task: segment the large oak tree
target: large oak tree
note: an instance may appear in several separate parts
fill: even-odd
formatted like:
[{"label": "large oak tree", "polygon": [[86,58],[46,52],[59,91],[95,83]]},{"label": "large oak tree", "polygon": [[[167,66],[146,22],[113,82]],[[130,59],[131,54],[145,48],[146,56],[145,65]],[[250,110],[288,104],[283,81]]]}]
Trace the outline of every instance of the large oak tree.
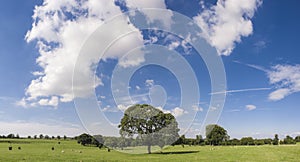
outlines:
[{"label": "large oak tree", "polygon": [[151,153],[151,145],[158,145],[162,148],[165,145],[171,144],[176,141],[179,136],[178,134],[179,130],[177,121],[173,115],[169,113],[165,113],[158,109],[150,105],[144,104],[138,104],[130,107],[126,110],[122,119],[119,126],[121,136],[131,137],[134,135],[138,135],[138,137],[142,139],[143,143],[148,147],[148,153]]}]

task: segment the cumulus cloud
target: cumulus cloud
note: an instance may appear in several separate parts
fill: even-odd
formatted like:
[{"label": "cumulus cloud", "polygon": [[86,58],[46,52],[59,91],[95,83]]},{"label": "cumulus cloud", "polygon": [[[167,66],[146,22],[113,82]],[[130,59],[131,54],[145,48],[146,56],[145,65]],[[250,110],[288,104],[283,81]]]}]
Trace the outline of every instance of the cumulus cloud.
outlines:
[{"label": "cumulus cloud", "polygon": [[247,105],[245,106],[247,110],[251,111],[256,109],[256,106],[254,105]]},{"label": "cumulus cloud", "polygon": [[52,106],[56,107],[58,104],[58,99],[59,101],[58,97],[54,96],[52,96],[51,99],[42,99],[38,101],[39,105],[44,106]]},{"label": "cumulus cloud", "polygon": [[240,42],[242,37],[246,37],[252,34],[253,30],[253,27],[251,19],[254,15],[254,14],[258,7],[262,4],[262,0],[218,0],[217,4],[209,8],[205,8],[199,15],[194,17],[194,19],[199,26],[200,26],[203,31],[203,35],[208,41],[213,46],[214,46],[221,55],[230,55],[234,48],[236,43]]},{"label": "cumulus cloud", "polygon": [[123,111],[123,112],[127,110],[128,106],[127,106],[120,104],[116,106],[118,107],[117,108],[122,111]]},{"label": "cumulus cloud", "polygon": [[154,80],[148,79],[145,81],[145,85],[149,87],[152,87],[154,84]]},{"label": "cumulus cloud", "polygon": [[192,109],[197,112],[202,112],[204,109],[202,107],[195,105],[194,106],[193,104]]},{"label": "cumulus cloud", "polygon": [[[33,72],[33,75],[37,77],[32,80],[26,90],[26,95],[18,104],[22,106],[50,105],[55,106],[60,102],[68,102],[74,99],[72,90],[76,90],[77,97],[85,97],[90,96],[96,86],[103,85],[101,78],[96,77],[96,81],[94,85],[94,81],[93,65],[97,63],[98,55],[86,55],[87,59],[77,60],[80,49],[89,36],[106,20],[114,16],[122,14],[120,7],[115,5],[114,1],[108,0],[93,0],[85,1],[67,0],[57,1],[45,0],[41,6],[36,6],[34,10],[33,21],[32,27],[27,33],[25,38],[27,42],[35,41],[40,54],[36,61],[42,70]],[[106,35],[108,39],[119,35],[120,30],[129,32],[136,31],[121,38],[116,43],[112,44],[103,59],[110,58],[119,59],[123,57],[123,54],[135,47],[140,46],[144,44],[142,35],[129,21],[128,17],[124,16],[117,26],[111,26],[111,32]],[[128,1],[128,5],[133,8],[141,8],[145,7],[156,8],[166,8],[162,1],[148,1],[132,3]],[[144,61],[143,53],[139,53],[138,60],[131,58],[136,56],[129,56],[124,58],[120,61],[120,65],[124,67],[134,66]],[[75,63],[82,66],[78,72],[81,76],[78,81],[78,87],[72,87],[72,76]],[[94,42],[102,42],[100,38]]]},{"label": "cumulus cloud", "polygon": [[173,15],[171,11],[166,14],[163,17],[161,14],[159,11],[160,10],[156,10],[156,12],[154,12],[150,10],[141,10],[139,9],[165,9],[167,8],[165,2],[165,0],[150,0],[152,1],[146,0],[125,0],[126,2],[126,6],[131,9],[136,9],[140,10],[143,14],[147,17],[147,22],[149,23],[153,23],[156,21],[158,21],[164,25],[165,27],[170,28],[172,23],[172,15]]},{"label": "cumulus cloud", "polygon": [[[40,68],[32,73],[35,77],[26,88],[25,97],[16,104],[23,106],[52,106],[56,107],[60,102],[69,102],[74,99],[73,90],[76,91],[76,97],[88,97],[93,95],[95,87],[103,84],[101,77],[94,77],[94,68],[97,63],[99,54],[86,55],[86,58],[78,60],[78,55],[82,46],[92,33],[107,20],[122,13],[121,9],[111,0],[62,0],[58,1],[44,0],[43,4],[35,7],[32,26],[25,36],[27,42],[35,42],[39,51],[39,55],[36,62]],[[200,26],[204,29],[206,38],[218,49],[220,53],[227,55],[232,51],[235,42],[239,42],[241,37],[250,35],[252,32],[252,24],[250,19],[261,2],[258,0],[249,0],[241,2],[237,0],[219,0],[216,6],[208,9],[194,18]],[[145,42],[141,33],[130,21],[127,16],[123,16],[119,23],[111,28],[105,37],[109,39],[120,35],[120,30],[127,33],[131,33],[119,39],[109,47],[108,51],[103,57],[104,60],[109,58],[118,59],[120,65],[124,68],[137,65],[145,61],[143,51],[134,55],[122,56],[127,52],[135,47],[142,46]],[[167,8],[164,0],[125,0],[125,5],[130,9],[136,9],[141,11],[145,15],[147,23],[158,23],[170,28],[172,23],[172,13],[161,16],[159,12],[149,12],[140,10],[144,8],[152,8],[165,9]],[[180,42],[172,42],[169,47],[173,50],[177,46],[182,46],[187,53],[190,49],[188,43],[189,37]],[[75,71],[82,76],[75,81],[81,84],[72,87],[72,77],[75,64],[80,66],[79,71]],[[153,37],[152,42],[157,42],[157,37]],[[102,37],[98,39],[93,42],[101,42]]]},{"label": "cumulus cloud", "polygon": [[177,107],[173,109],[172,108],[171,114],[175,116],[176,117],[182,116],[183,114],[188,113],[188,112],[181,108]]},{"label": "cumulus cloud", "polygon": [[269,80],[270,84],[274,85],[276,89],[276,90],[269,94],[269,99],[273,101],[277,101],[282,99],[291,94],[298,92],[300,92],[300,65],[276,65],[271,68],[267,73]]},{"label": "cumulus cloud", "polygon": [[[300,92],[300,66],[299,64],[293,65],[283,65],[279,64],[272,67],[268,69],[264,67],[256,65],[242,63],[238,61],[234,61],[234,62],[242,64],[258,70],[266,73],[267,76],[269,80],[270,85],[274,86],[272,87],[274,88],[264,88],[250,89],[246,89],[246,91],[253,90],[264,90],[275,89],[274,91],[269,94],[268,98],[272,101],[277,101],[283,99],[289,95],[293,94],[294,93]],[[240,90],[234,90],[232,91],[228,91],[231,92],[240,92]],[[222,93],[220,92],[216,92],[215,94]]]},{"label": "cumulus cloud", "polygon": [[176,41],[171,42],[168,46],[169,51],[170,50],[173,50],[180,46],[182,44],[180,42],[175,40]]},{"label": "cumulus cloud", "polygon": [[171,113],[174,117],[178,117],[184,115],[182,114],[186,114],[189,113],[185,110],[181,108],[177,107],[173,109],[169,110],[164,109],[161,107],[157,107],[157,108],[165,113]]}]

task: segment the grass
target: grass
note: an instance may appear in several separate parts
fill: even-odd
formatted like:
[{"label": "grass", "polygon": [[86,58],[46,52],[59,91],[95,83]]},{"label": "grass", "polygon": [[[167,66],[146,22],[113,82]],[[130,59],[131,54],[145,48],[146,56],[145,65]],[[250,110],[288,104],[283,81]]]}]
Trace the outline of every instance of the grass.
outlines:
[{"label": "grass", "polygon": [[[265,162],[272,161],[300,161],[300,144],[296,145],[274,146],[222,146],[218,147],[204,146],[186,146],[183,148],[180,146],[168,147],[163,150],[163,153],[143,154],[127,154],[112,150],[108,153],[106,149],[101,149],[93,147],[85,147],[78,144],[73,140],[60,140],[60,145],[57,140],[20,139],[8,140],[12,142],[9,144],[7,139],[2,139],[0,142],[0,161],[56,161],[109,161],[120,162],[143,161],[156,161],[158,162],[169,161],[175,162],[188,161],[261,161]],[[134,149],[144,151],[146,147],[139,147]],[[9,151],[8,148],[11,144],[14,150]],[[55,150],[50,150],[53,146]],[[21,146],[21,150],[17,149]],[[126,150],[134,150],[129,148]]]}]

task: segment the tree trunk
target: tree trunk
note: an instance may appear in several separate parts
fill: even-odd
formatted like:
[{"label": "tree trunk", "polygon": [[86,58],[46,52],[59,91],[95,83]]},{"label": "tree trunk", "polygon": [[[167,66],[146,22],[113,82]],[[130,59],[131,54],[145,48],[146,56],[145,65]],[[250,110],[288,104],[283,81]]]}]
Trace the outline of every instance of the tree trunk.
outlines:
[{"label": "tree trunk", "polygon": [[151,154],[151,145],[148,145],[148,154]]}]

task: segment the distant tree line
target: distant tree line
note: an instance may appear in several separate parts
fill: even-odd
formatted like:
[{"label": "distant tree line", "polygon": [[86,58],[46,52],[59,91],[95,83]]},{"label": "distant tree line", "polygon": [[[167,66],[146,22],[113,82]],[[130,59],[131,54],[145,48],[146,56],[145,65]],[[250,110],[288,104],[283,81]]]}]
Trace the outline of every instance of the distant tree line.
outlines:
[{"label": "distant tree line", "polygon": [[[232,146],[245,145],[250,146],[257,145],[255,146],[262,145],[277,145],[292,144],[296,144],[296,142],[300,142],[300,136],[297,136],[294,138],[288,135],[282,140],[279,140],[278,136],[279,135],[275,134],[274,138],[255,139],[251,137],[244,137],[240,139],[235,138],[231,139],[228,135],[226,130],[220,126],[216,125],[208,125],[206,128],[206,138],[203,138],[202,135],[198,135],[194,138],[186,138],[185,135],[180,136],[177,141],[171,145],[182,145],[183,148],[185,145],[194,146],[203,146],[207,145],[220,146]],[[138,136],[135,138],[113,137],[107,137],[99,135],[93,136],[87,134],[83,134],[74,138],[81,144],[85,146],[96,146],[101,148],[105,146],[112,148],[118,148],[122,149],[125,147],[144,146],[148,144]],[[165,146],[157,143],[158,146]]]},{"label": "distant tree line", "polygon": [[[59,135],[55,137],[56,136],[51,136],[51,137],[48,135],[39,134],[41,135],[27,136],[28,139],[63,139],[65,140],[69,138],[65,135],[63,137],[59,136]],[[3,135],[0,135],[0,139],[1,138],[15,139],[22,138],[18,135],[20,134],[8,134],[7,136]]]}]

